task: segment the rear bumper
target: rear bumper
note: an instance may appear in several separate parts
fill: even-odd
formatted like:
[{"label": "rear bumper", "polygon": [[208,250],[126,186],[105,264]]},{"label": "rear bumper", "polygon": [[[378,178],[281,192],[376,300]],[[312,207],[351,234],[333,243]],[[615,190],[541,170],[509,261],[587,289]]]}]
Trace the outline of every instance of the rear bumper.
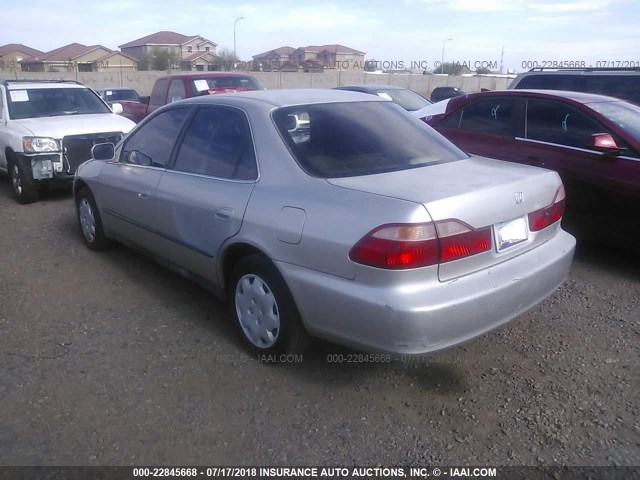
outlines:
[{"label": "rear bumper", "polygon": [[481,335],[515,318],[541,302],[563,283],[569,272],[575,248],[575,238],[560,229],[557,235],[539,247],[495,266],[446,282],[430,278],[418,283],[389,285],[384,287],[365,285],[356,281],[341,278],[286,263],[276,262],[292,292],[306,328],[314,335],[363,350],[401,354],[420,354],[444,349]]}]

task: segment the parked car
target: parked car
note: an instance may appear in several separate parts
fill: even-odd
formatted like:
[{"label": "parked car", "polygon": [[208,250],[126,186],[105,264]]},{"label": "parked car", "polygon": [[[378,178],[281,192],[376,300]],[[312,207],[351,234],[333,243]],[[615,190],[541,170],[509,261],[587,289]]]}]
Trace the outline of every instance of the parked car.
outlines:
[{"label": "parked car", "polygon": [[[629,216],[626,225],[640,227],[640,106],[611,97],[575,92],[520,90],[507,90],[473,94],[457,98],[423,109],[416,114],[466,152],[556,170],[566,185],[570,207],[593,213],[604,211],[610,217],[617,212]],[[637,216],[629,215],[633,211],[639,212]]]},{"label": "parked car", "polygon": [[[94,91],[84,85],[71,81],[35,81],[1,80],[0,86],[0,171],[9,175],[17,202],[25,204],[37,201],[42,188],[54,185],[71,185],[75,171],[81,163],[91,158],[91,148],[94,144],[107,142],[118,143],[134,125],[131,121],[116,115]],[[114,104],[114,111],[122,111],[120,104]]]},{"label": "parked car", "polygon": [[452,97],[461,96],[466,94],[466,92],[458,87],[436,87],[432,92],[430,98],[431,102],[435,103]]},{"label": "parked car", "polygon": [[592,93],[615,97],[635,103],[640,105],[640,68],[586,68],[560,69],[534,68],[527,72],[520,73],[509,85],[508,89],[544,89]]},{"label": "parked car", "polygon": [[156,79],[150,97],[143,102],[131,101],[121,101],[124,110],[123,116],[137,123],[151,113],[164,105],[184,99],[198,96],[256,90],[264,90],[263,86],[252,76],[246,74],[221,72],[200,72],[163,76]]},{"label": "parked car", "polygon": [[113,239],[132,245],[229,299],[231,315],[245,344],[255,353],[296,352],[306,346],[310,334],[367,350],[412,354],[434,351],[466,341],[513,319],[551,294],[566,278],[574,254],[575,239],[560,228],[565,192],[556,172],[468,156],[391,101],[346,91],[300,89],[248,92],[194,98],[169,105],[146,119],[115,148],[110,144],[94,146],[93,159],[78,170],[74,189],[80,227],[87,247],[100,251]]},{"label": "parked car", "polygon": [[426,106],[431,104],[432,102],[416,92],[402,87],[390,85],[364,84],[336,87],[334,89],[345,90],[360,92],[379,96],[391,100],[399,105],[407,111],[415,111]]},{"label": "parked car", "polygon": [[107,104],[111,105],[114,103],[126,100],[138,101],[142,101],[140,96],[136,90],[131,88],[123,87],[108,87],[110,88],[98,89],[96,91]]}]

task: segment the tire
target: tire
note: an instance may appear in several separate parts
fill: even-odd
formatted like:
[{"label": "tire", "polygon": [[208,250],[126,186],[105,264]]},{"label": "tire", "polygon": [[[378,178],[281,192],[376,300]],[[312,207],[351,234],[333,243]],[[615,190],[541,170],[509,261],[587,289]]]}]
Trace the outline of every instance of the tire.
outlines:
[{"label": "tire", "polygon": [[301,319],[293,298],[283,278],[272,262],[262,255],[254,254],[241,259],[235,267],[231,275],[228,289],[229,313],[236,326],[242,342],[251,353],[262,355],[301,353],[309,347],[311,338],[302,325]]},{"label": "tire", "polygon": [[14,158],[10,158],[8,162],[8,173],[16,201],[21,204],[28,204],[36,202],[39,198],[39,188],[34,184],[32,180],[25,170],[21,162]]},{"label": "tire", "polygon": [[94,197],[88,187],[82,187],[78,193],[76,199],[76,209],[82,237],[86,246],[90,249],[96,251],[101,251],[106,250],[113,246],[113,242],[109,239],[105,235],[99,211]]}]

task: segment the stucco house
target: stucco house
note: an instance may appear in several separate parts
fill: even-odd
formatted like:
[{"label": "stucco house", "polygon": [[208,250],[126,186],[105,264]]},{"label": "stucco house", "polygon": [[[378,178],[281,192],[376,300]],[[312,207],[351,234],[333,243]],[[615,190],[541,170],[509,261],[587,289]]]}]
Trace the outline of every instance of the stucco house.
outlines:
[{"label": "stucco house", "polygon": [[313,45],[304,47],[294,48],[288,46],[282,47],[252,56],[257,67],[271,66],[273,70],[285,65],[294,65],[298,68],[307,71],[314,71],[327,69],[348,70],[364,70],[364,52],[338,44],[330,44],[328,45]]},{"label": "stucco house", "polygon": [[119,46],[121,52],[140,61],[144,61],[158,49],[167,51],[175,57],[175,67],[188,70],[207,70],[211,64],[215,61],[217,44],[199,35],[186,35],[169,31],[160,31],[126,43]]},{"label": "stucco house", "polygon": [[101,45],[96,45],[88,46],[78,43],[72,43],[47,52],[24,59],[20,62],[22,71],[35,72],[44,72],[67,71],[90,72],[99,71],[95,62],[104,57],[113,53],[113,51]]},{"label": "stucco house", "polygon": [[44,52],[35,49],[22,44],[17,44],[13,43],[0,46],[0,70],[12,70],[10,71],[20,70],[20,63],[24,60],[44,54]]}]

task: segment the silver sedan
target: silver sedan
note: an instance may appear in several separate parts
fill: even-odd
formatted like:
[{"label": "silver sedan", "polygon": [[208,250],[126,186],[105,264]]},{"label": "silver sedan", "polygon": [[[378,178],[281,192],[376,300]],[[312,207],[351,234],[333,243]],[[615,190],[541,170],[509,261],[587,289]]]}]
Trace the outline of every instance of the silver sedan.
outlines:
[{"label": "silver sedan", "polygon": [[560,225],[565,203],[564,188],[556,172],[464,154],[441,135],[388,100],[346,91],[299,89],[200,97],[171,104],[144,120],[118,145],[104,144],[93,147],[93,159],[83,164],[76,174],[74,189],[78,216],[85,243],[90,249],[103,250],[115,240],[140,250],[228,299],[232,319],[249,350],[267,354],[301,351],[313,335],[368,351],[416,354],[440,350],[476,337],[518,316],[546,298],[567,278],[576,242]]}]

